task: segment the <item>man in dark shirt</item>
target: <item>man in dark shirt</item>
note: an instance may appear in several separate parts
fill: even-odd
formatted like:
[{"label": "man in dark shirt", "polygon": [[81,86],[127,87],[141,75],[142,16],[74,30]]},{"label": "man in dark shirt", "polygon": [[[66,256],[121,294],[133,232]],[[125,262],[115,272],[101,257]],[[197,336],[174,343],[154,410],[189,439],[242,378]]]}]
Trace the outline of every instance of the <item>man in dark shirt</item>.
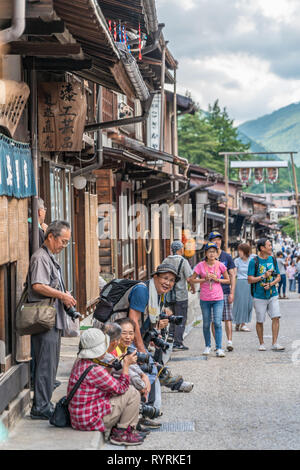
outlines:
[{"label": "man in dark shirt", "polygon": [[226,267],[228,271],[230,279],[230,285],[226,285],[222,284],[223,291],[224,297],[224,301],[223,320],[225,323],[225,328],[227,339],[227,351],[233,351],[232,336],[232,322],[233,318],[232,313],[232,306],[234,301],[234,297],[236,282],[236,269],[235,264],[230,254],[227,253],[221,249],[222,241],[223,237],[218,231],[214,231],[209,234],[209,241],[215,243],[218,248],[218,260],[223,263]]}]

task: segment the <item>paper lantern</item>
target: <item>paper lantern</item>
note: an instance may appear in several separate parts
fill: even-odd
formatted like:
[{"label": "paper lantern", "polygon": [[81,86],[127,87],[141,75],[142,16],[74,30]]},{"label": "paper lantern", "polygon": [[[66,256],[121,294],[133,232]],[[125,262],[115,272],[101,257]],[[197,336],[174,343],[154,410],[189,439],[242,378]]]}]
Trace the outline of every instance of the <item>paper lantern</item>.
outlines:
[{"label": "paper lantern", "polygon": [[278,180],[278,175],[279,173],[278,168],[267,168],[267,173],[269,182],[273,184],[274,183]]},{"label": "paper lantern", "polygon": [[239,171],[239,175],[240,181],[243,183],[248,183],[251,177],[251,169],[249,168],[240,168]]},{"label": "paper lantern", "polygon": [[255,168],[254,171],[254,179],[256,184],[263,182],[264,178],[264,169],[262,168]]}]

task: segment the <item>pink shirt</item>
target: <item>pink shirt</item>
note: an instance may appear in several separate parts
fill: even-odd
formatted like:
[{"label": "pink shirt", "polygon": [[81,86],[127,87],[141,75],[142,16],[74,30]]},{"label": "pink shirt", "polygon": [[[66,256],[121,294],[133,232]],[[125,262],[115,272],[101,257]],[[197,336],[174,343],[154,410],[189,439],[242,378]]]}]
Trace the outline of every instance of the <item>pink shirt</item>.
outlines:
[{"label": "pink shirt", "polygon": [[[200,300],[208,301],[212,301],[223,300],[224,298],[222,286],[219,282],[210,282],[208,281],[201,284],[200,293]],[[208,272],[216,275],[220,279],[222,275],[227,269],[223,263],[216,261],[214,265],[210,267],[205,261],[201,261],[203,262],[198,263],[194,269],[194,271],[198,274],[200,278],[205,278]]]}]

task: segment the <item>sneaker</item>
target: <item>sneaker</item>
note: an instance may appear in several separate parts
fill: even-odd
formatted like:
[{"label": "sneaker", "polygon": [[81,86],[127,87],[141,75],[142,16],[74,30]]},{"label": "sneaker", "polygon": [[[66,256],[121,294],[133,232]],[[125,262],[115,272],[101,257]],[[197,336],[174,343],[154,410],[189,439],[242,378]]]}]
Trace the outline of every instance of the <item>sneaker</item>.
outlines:
[{"label": "sneaker", "polygon": [[144,438],[140,436],[137,432],[136,433],[130,425],[127,429],[118,428],[114,427],[111,432],[110,438],[110,442],[115,445],[124,445],[128,446],[133,445],[139,445],[143,443],[144,439]]},{"label": "sneaker", "polygon": [[240,328],[240,331],[249,332],[251,331],[248,327],[244,325],[244,326]]},{"label": "sneaker", "polygon": [[54,408],[51,403],[48,407],[47,407],[42,411],[37,410],[34,406],[31,408],[30,415],[31,419],[38,420],[49,420],[51,417],[54,411]]},{"label": "sneaker", "polygon": [[178,392],[183,392],[188,393],[192,391],[194,384],[190,382],[183,381],[179,389],[178,388]]},{"label": "sneaker", "polygon": [[216,354],[217,357],[225,357],[225,354],[223,350],[221,349],[217,349]]},{"label": "sneaker", "polygon": [[260,344],[259,348],[257,349],[260,351],[266,351],[266,348],[264,344]]},{"label": "sneaker", "polygon": [[228,341],[227,344],[227,351],[233,351],[234,348],[233,347],[232,341]]},{"label": "sneaker", "polygon": [[209,355],[211,351],[211,348],[209,347],[205,347],[205,348],[202,354],[205,355]]},{"label": "sneaker", "polygon": [[162,424],[159,422],[152,420],[151,419],[142,417],[139,421],[139,426],[141,426],[142,430],[144,430],[143,427],[145,426],[149,428],[157,428],[161,427]]},{"label": "sneaker", "polygon": [[190,349],[186,346],[182,344],[178,344],[174,343],[173,346],[173,351],[188,350]]},{"label": "sneaker", "polygon": [[277,351],[281,351],[285,350],[285,347],[284,347],[277,343],[276,343],[274,344],[273,344],[271,349]]}]

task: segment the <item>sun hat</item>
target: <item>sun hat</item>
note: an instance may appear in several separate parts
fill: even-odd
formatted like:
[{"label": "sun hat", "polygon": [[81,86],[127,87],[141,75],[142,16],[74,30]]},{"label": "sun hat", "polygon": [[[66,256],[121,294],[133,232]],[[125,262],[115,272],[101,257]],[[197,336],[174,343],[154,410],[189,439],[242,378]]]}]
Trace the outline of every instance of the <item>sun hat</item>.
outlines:
[{"label": "sun hat", "polygon": [[222,234],[216,231],[214,231],[210,233],[208,237],[209,240],[211,240],[215,238],[219,238],[218,237],[222,239],[223,238]]},{"label": "sun hat", "polygon": [[89,328],[82,333],[80,341],[79,349],[78,358],[91,359],[99,357],[105,354],[110,344],[110,340],[109,336],[105,334],[100,330],[96,328]]},{"label": "sun hat", "polygon": [[151,277],[155,276],[153,275],[158,275],[162,273],[170,272],[175,275],[175,282],[177,282],[181,279],[180,276],[177,275],[177,269],[172,265],[168,263],[163,263],[157,267],[156,271],[151,274]]},{"label": "sun hat", "polygon": [[173,241],[171,245],[171,250],[173,253],[174,254],[178,251],[184,247],[184,244],[179,240],[175,240],[177,241]]},{"label": "sun hat", "polygon": [[204,247],[204,251],[206,251],[211,248],[216,248],[214,249],[218,250],[218,248],[216,244],[211,242],[208,242]]}]

